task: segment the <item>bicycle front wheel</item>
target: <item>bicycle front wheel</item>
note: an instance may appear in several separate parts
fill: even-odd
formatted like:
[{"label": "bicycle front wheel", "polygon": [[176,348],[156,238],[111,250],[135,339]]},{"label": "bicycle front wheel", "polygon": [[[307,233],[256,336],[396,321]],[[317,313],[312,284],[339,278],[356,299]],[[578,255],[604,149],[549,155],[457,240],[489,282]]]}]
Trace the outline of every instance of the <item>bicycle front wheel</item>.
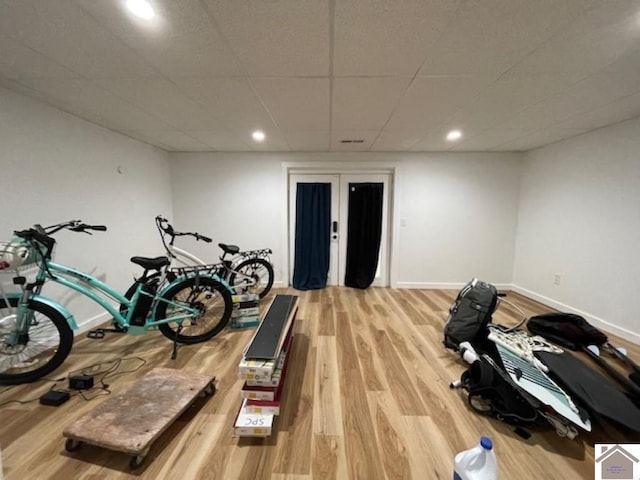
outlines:
[{"label": "bicycle front wheel", "polygon": [[231,315],[232,307],[232,299],[229,290],[220,282],[210,277],[191,277],[177,282],[160,297],[155,316],[153,320],[157,322],[168,318],[183,316],[186,312],[184,307],[194,308],[198,310],[197,314],[185,319],[160,324],[158,329],[168,338],[181,343],[192,344],[205,341],[217,335],[227,324]]},{"label": "bicycle front wheel", "polygon": [[235,268],[229,280],[230,285],[235,289],[237,294],[246,293],[257,294],[260,299],[264,298],[272,288],[274,280],[274,273],[272,265],[266,260],[262,258],[252,258],[239,263]]},{"label": "bicycle front wheel", "polygon": [[18,331],[17,316],[18,299],[10,298],[8,306],[4,299],[0,299],[0,384],[5,385],[19,384],[32,382],[52,372],[62,364],[71,351],[74,337],[72,331],[63,315],[49,305],[33,300],[29,302],[27,314],[31,318],[27,334]]}]

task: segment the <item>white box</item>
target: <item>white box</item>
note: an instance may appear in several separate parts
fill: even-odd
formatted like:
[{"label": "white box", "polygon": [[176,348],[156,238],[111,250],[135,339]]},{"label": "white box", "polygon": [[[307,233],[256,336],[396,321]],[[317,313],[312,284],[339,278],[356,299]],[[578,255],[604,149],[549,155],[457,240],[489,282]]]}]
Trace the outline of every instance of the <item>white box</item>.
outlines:
[{"label": "white box", "polygon": [[266,437],[271,434],[274,419],[274,415],[254,414],[243,413],[246,406],[246,400],[244,400],[240,409],[234,425],[234,435],[239,436]]}]

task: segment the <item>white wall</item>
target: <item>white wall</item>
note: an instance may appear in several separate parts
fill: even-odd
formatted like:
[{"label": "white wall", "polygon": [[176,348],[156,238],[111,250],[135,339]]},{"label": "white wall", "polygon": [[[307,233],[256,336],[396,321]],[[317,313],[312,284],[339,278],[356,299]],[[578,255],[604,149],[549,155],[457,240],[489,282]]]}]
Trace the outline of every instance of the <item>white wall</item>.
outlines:
[{"label": "white wall", "polygon": [[[170,173],[166,152],[94,125],[25,97],[0,88],[0,192],[2,214],[0,218],[0,241],[10,239],[14,230],[27,228],[36,223],[47,225],[79,218],[87,223],[108,225],[108,232],[97,232],[93,236],[70,232],[59,232],[54,260],[94,274],[123,291],[132,282],[133,274],[140,269],[128,262],[132,255],[156,255],[163,252],[152,218],[159,212],[171,213]],[[91,301],[68,290],[54,288],[47,290],[64,303],[79,323],[109,318],[105,316],[95,318],[104,311]],[[3,274],[0,280],[8,280]]]},{"label": "white wall", "polygon": [[[640,332],[636,303],[640,268],[640,119],[635,119],[529,152],[524,157],[514,272],[514,282],[521,291],[563,310],[580,312],[596,325],[640,342]],[[554,285],[554,274],[560,274],[560,285]]]},{"label": "white wall", "polygon": [[[470,154],[330,153],[201,153],[170,154],[174,200],[174,224],[179,230],[195,230],[213,237],[216,242],[237,243],[243,248],[272,247],[277,281],[283,280],[286,238],[285,178],[282,165],[314,162],[325,165],[361,164],[396,167],[396,190],[393,221],[395,232],[395,279],[398,287],[455,286],[463,284],[475,275],[497,284],[511,284],[517,212],[520,155],[499,153]],[[182,245],[205,260],[215,261],[219,251],[216,247],[185,240]],[[400,218],[406,221],[406,227],[400,227]]]}]

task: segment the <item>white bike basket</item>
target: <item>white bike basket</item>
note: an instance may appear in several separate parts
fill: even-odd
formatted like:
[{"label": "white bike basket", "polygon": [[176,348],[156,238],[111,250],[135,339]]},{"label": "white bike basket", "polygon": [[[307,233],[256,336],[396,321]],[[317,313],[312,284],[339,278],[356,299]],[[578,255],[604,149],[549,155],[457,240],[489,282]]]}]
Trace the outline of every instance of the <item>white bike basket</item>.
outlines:
[{"label": "white bike basket", "polygon": [[30,268],[36,266],[40,258],[40,256],[34,248],[20,239],[15,239],[10,242],[0,242],[0,273],[14,273],[17,271],[22,271]]}]

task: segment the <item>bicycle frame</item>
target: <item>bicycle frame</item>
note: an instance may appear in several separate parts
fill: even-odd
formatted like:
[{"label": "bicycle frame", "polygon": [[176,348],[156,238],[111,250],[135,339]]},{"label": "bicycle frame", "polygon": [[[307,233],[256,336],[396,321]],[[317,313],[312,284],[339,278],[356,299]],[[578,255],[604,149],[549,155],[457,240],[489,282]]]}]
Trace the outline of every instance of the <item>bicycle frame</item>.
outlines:
[{"label": "bicycle frame", "polygon": [[[176,281],[181,281],[185,277],[180,277],[164,286],[161,290],[153,294],[143,291],[143,282],[139,283],[136,291],[130,300],[107,284],[93,276],[75,269],[45,259],[35,279],[40,285],[31,292],[25,291],[22,297],[23,301],[18,304],[18,313],[30,298],[37,299],[53,306],[63,313],[72,329],[78,328],[73,316],[62,307],[39,294],[45,282],[51,281],[71,289],[92,300],[109,313],[120,327],[127,328],[130,333],[143,333],[148,329],[165,323],[181,321],[198,315],[198,310],[193,308],[160,298],[164,292]],[[149,320],[154,317],[148,315],[144,326],[132,326],[131,322],[137,302],[142,295],[152,297],[154,302],[148,313],[153,313],[160,301],[180,308],[180,314],[165,318],[159,321]],[[127,307],[125,316],[107,300],[113,300]],[[19,314],[19,318],[23,316]]]}]

